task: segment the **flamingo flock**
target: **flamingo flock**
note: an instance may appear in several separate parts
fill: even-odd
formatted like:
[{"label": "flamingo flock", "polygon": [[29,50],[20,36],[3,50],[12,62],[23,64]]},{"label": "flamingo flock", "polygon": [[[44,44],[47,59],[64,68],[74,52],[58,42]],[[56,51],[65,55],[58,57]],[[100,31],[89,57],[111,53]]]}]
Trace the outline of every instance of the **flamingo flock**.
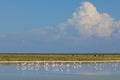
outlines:
[{"label": "flamingo flock", "polygon": [[73,71],[77,70],[75,71],[82,70],[88,70],[91,71],[89,70],[93,71],[91,70],[96,71],[102,71],[106,69],[107,65],[111,66],[110,70],[111,69],[113,69],[115,71],[120,70],[120,63],[119,62],[113,63],[95,63],[97,62],[93,63],[83,63],[79,62],[81,63],[75,62],[56,62],[50,61],[52,62],[26,62],[18,63],[16,66],[17,70],[27,71],[25,70],[29,71],[28,70],[30,71],[35,70],[37,71],[42,70],[48,72],[48,71],[59,72],[69,72],[75,70]]}]

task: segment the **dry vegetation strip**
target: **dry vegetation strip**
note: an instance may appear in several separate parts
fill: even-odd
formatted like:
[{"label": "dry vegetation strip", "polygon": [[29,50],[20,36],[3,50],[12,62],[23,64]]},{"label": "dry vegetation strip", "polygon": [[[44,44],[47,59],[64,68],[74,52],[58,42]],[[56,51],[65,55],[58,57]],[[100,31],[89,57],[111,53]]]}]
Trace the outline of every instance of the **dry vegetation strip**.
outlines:
[{"label": "dry vegetation strip", "polygon": [[96,55],[98,56],[94,55],[0,55],[0,61],[46,61],[47,60],[51,61],[56,60],[58,61],[63,60],[74,61],[77,60],[75,61],[89,60],[120,60],[120,55]]}]

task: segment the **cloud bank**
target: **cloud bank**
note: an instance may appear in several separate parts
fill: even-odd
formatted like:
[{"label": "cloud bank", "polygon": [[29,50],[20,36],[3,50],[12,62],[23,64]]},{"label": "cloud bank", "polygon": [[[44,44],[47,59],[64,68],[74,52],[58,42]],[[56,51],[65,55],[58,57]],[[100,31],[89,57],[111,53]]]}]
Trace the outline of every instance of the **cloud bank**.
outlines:
[{"label": "cloud bank", "polygon": [[96,8],[92,3],[88,2],[84,2],[73,14],[71,18],[69,19],[68,20],[64,25],[64,29],[62,25],[62,30],[64,30],[64,33],[71,25],[74,29],[75,28],[79,35],[89,37],[95,36],[96,37],[110,37],[116,35],[118,36],[120,32],[120,21],[117,21],[113,18],[107,13],[99,13]]},{"label": "cloud bank", "polygon": [[116,20],[107,13],[100,13],[92,3],[88,2],[83,2],[79,8],[74,12],[73,11],[72,17],[67,20],[66,22],[62,23],[57,27],[48,26],[48,27],[43,28],[43,27],[39,29],[34,29],[29,32],[29,33],[38,35],[39,34],[43,36],[49,36],[52,38],[50,39],[59,40],[61,37],[61,39],[78,40],[82,37],[82,38],[85,37],[89,38],[90,37],[97,37],[102,38],[111,37],[115,37],[120,38],[120,23],[119,19],[118,21]]}]

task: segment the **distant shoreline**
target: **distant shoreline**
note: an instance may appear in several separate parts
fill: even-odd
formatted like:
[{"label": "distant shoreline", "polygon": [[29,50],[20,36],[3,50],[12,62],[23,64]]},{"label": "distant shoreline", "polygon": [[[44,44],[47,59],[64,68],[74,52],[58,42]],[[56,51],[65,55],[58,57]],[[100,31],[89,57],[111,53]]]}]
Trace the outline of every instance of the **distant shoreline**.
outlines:
[{"label": "distant shoreline", "polygon": [[5,55],[0,55],[0,61],[80,61],[89,60],[87,61],[92,60],[120,60],[120,55],[105,55],[103,54],[99,55],[93,54],[95,55],[78,55],[74,54],[73,56],[73,54],[69,55],[54,55],[56,54],[52,55],[54,54],[47,55],[43,54],[45,55],[38,54],[40,55],[32,55],[34,54],[30,55],[31,54],[27,55],[29,54],[25,55],[27,54],[22,55],[24,54],[18,54],[20,55],[16,54],[12,55],[8,54],[10,55],[3,54]]}]

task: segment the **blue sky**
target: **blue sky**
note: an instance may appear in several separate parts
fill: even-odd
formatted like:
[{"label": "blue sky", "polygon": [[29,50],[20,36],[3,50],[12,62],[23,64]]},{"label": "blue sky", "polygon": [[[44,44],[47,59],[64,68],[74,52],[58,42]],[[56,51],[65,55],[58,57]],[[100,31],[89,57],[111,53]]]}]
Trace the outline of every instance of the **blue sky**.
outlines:
[{"label": "blue sky", "polygon": [[[119,53],[120,51],[120,42],[119,44],[120,38],[120,12],[119,7],[120,1],[118,0],[99,0],[101,1],[95,0],[1,0],[0,3],[0,52],[8,52],[12,53],[13,52],[18,53],[23,52],[32,53],[30,52],[47,53],[99,53]],[[85,15],[87,16],[82,16]]]}]

